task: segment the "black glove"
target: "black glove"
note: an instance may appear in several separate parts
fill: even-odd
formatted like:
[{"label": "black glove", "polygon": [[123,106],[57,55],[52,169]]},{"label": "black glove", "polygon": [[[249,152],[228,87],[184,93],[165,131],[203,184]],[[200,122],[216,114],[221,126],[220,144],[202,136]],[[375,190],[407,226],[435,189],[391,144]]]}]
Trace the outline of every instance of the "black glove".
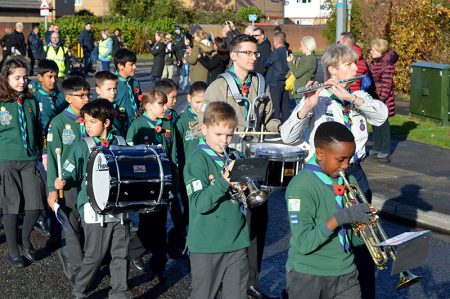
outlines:
[{"label": "black glove", "polygon": [[347,208],[337,211],[334,215],[336,219],[337,225],[340,226],[346,224],[352,224],[356,222],[361,222],[367,224],[370,222],[371,211],[370,210],[368,203],[360,203],[362,204],[357,204]]}]

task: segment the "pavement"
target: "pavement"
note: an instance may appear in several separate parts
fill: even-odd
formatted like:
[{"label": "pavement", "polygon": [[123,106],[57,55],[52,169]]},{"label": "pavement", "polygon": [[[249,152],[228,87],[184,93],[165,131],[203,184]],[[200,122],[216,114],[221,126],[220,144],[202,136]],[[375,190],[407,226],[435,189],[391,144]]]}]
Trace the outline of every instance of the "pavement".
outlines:
[{"label": "pavement", "polygon": [[[389,162],[379,162],[377,158],[369,157],[362,164],[367,175],[373,194],[373,205],[387,216],[399,220],[404,220],[414,225],[418,225],[450,234],[450,149],[444,148],[407,140],[403,140],[393,137],[391,142],[392,154]],[[397,113],[409,115],[409,102],[397,102]],[[371,140],[366,148],[370,149]]]}]

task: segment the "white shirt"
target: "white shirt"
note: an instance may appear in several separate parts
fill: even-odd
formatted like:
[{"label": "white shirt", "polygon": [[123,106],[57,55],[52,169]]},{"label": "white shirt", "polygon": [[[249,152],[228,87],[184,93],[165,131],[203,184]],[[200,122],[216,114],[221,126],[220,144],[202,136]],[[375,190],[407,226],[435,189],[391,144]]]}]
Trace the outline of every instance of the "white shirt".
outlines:
[{"label": "white shirt", "polygon": [[[344,117],[343,108],[341,104],[331,98],[332,93],[326,89],[319,94],[318,103],[304,119],[298,119],[298,112],[305,104],[304,97],[294,110],[291,115],[281,128],[281,137],[284,143],[297,145],[305,141],[309,141],[310,149],[306,162],[315,153],[314,140],[315,131],[322,122],[333,121],[344,124]],[[352,121],[351,130],[355,138],[356,148],[355,152],[359,160],[366,155],[365,147],[368,137],[367,122],[372,125],[379,126],[385,122],[388,116],[388,110],[384,103],[374,99],[366,92],[360,90],[352,93],[360,98],[364,99],[364,104],[359,107],[351,105],[349,115]]]}]

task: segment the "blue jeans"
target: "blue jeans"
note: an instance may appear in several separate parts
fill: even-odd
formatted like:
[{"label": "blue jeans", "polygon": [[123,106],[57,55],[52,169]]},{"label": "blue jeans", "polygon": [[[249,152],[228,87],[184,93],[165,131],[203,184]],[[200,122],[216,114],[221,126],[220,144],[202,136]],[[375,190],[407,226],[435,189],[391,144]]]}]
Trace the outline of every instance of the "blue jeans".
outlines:
[{"label": "blue jeans", "polygon": [[93,52],[92,51],[84,50],[84,73],[87,74],[91,70],[92,66],[92,58],[91,56]]}]

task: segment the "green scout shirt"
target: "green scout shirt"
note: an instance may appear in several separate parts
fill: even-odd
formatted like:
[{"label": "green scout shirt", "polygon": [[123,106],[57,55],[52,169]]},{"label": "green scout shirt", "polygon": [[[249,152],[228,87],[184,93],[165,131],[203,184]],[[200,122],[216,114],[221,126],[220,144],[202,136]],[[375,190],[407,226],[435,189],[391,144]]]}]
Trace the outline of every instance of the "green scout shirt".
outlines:
[{"label": "green scout shirt", "polygon": [[125,108],[121,107],[119,107],[115,102],[114,104],[114,121],[112,125],[112,134],[118,136],[126,137],[126,128],[128,127],[128,123],[127,114]]},{"label": "green scout shirt", "polygon": [[[336,211],[336,205],[335,194],[323,183],[317,177],[314,173],[308,170],[302,170],[292,179],[287,188],[286,195],[291,232],[290,244],[286,266],[287,271],[293,270],[299,272],[312,275],[325,276],[339,276],[355,271],[354,256],[351,250],[346,253],[343,249],[338,236],[338,229],[331,233],[325,225],[326,221],[333,216]],[[358,238],[353,232],[350,225],[348,225],[347,234],[351,245]],[[357,182],[354,178],[350,176],[350,182]]]},{"label": "green scout shirt", "polygon": [[[197,148],[192,154],[186,164],[184,171],[184,179],[189,200],[189,229],[187,239],[187,245],[190,251],[196,253],[218,253],[235,251],[250,246],[249,233],[245,218],[240,209],[239,202],[230,198],[228,191],[230,184],[222,177],[222,168],[216,163],[212,159],[203,149]],[[224,163],[225,158],[221,157]]]},{"label": "green scout shirt", "polygon": [[26,126],[29,154],[26,153],[21,135],[20,123],[19,119],[17,97],[14,101],[8,102],[0,102],[0,161],[31,161],[39,159],[40,157],[42,146],[42,137],[39,113],[36,100],[34,97],[28,99],[23,99],[23,108],[26,122]]},{"label": "green scout shirt", "polygon": [[[67,154],[62,166],[62,176],[65,181],[66,179],[66,185],[76,186],[78,187],[77,202],[77,209],[80,215],[84,217],[84,204],[89,203],[89,197],[87,193],[87,186],[86,175],[88,162],[91,151],[88,147],[87,143],[82,140],[78,142],[71,147]],[[117,144],[115,138],[111,138],[110,144]],[[96,142],[98,146],[101,143]],[[105,186],[105,188],[109,188],[109,186]]]},{"label": "green scout shirt", "polygon": [[177,133],[182,143],[183,150],[179,150],[179,164],[184,165],[187,159],[196,148],[200,140],[192,134],[192,128],[197,122],[197,117],[196,115],[189,106],[180,116],[176,124]]},{"label": "green scout shirt", "polygon": [[[174,127],[172,122],[166,119],[159,119],[155,122],[151,121],[145,113],[133,122],[128,130],[126,140],[127,144],[132,146],[141,144],[156,145],[161,144],[170,161],[173,182],[172,191],[175,195],[178,191],[178,178],[177,174],[178,170],[177,159],[177,146]],[[155,127],[161,127],[161,132],[156,132]]]},{"label": "green scout shirt", "polygon": [[[55,152],[55,148],[61,148],[61,164],[67,159],[70,149],[84,137],[82,131],[85,132],[84,128],[84,124],[80,123],[77,116],[72,113],[69,106],[68,108],[54,118],[49,125],[47,137],[48,152],[47,171],[47,184],[49,192],[55,191],[54,182],[58,175],[57,168],[57,156]],[[73,185],[67,183],[63,190],[69,190]]]},{"label": "green scout shirt", "polygon": [[37,89],[41,87],[41,83],[39,82],[37,82],[33,80],[29,79],[28,82],[27,88],[29,92],[31,92],[33,94],[35,93]]},{"label": "green scout shirt", "polygon": [[64,94],[57,89],[49,93],[42,89],[43,88],[38,87],[34,94],[34,95],[37,100],[39,105],[40,115],[41,127],[43,134],[43,142],[44,140],[43,149],[43,154],[47,153],[47,145],[46,140],[47,130],[51,120],[60,113],[67,107],[67,103]]},{"label": "green scout shirt", "polygon": [[[117,94],[115,100],[115,102],[119,108],[122,107],[125,109],[127,116],[128,121],[127,124],[127,128],[129,127],[135,118],[139,110],[140,104],[140,100],[139,98],[142,92],[139,82],[132,77],[126,78],[121,77],[116,71],[116,74],[118,77]],[[133,101],[136,105],[136,110],[133,109]]]}]

